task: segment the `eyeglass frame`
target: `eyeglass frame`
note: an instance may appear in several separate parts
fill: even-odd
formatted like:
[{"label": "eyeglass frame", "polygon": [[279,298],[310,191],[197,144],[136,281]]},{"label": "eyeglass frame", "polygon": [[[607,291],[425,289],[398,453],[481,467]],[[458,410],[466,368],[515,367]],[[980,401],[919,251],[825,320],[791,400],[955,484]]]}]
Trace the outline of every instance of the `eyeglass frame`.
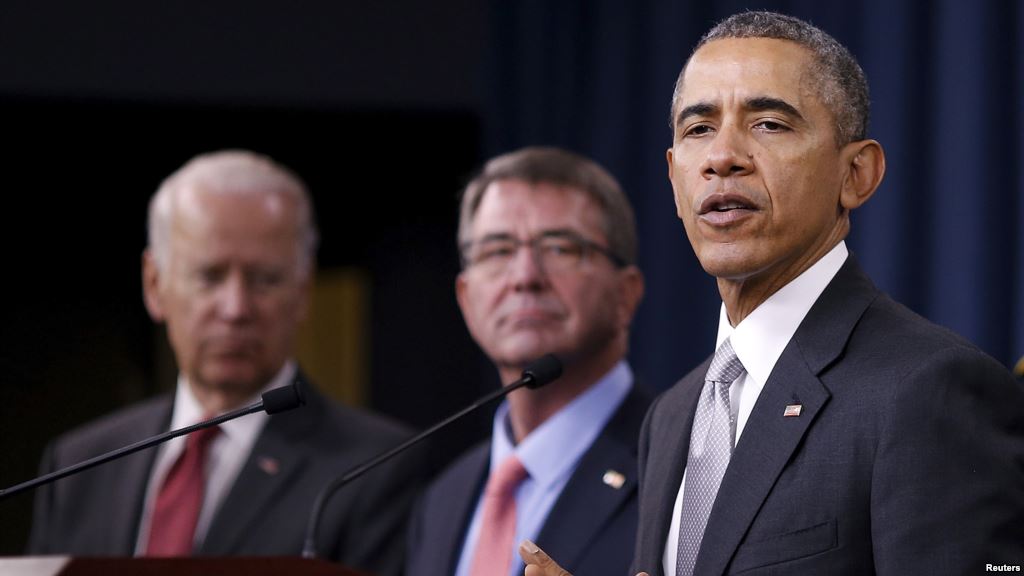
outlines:
[{"label": "eyeglass frame", "polygon": [[546,230],[526,241],[508,234],[489,234],[478,240],[472,240],[460,243],[459,248],[460,261],[463,270],[469,270],[474,266],[480,264],[481,261],[472,262],[466,253],[475,245],[490,241],[506,241],[514,244],[515,254],[524,246],[530,248],[531,257],[538,266],[548,272],[544,267],[543,260],[539,252],[540,243],[544,240],[553,238],[567,240],[577,244],[581,247],[580,259],[576,266],[582,265],[589,257],[590,253],[595,252],[604,256],[618,269],[626,268],[629,264],[622,258],[613,252],[610,247],[604,246],[593,241],[572,230],[564,229]]}]

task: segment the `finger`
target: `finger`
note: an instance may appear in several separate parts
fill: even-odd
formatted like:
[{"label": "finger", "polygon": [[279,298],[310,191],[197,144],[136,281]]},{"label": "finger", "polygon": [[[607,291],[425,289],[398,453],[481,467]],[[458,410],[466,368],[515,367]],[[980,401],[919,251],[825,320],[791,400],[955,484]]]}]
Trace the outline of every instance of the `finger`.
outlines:
[{"label": "finger", "polygon": [[526,565],[525,576],[571,576],[571,574],[562,568],[542,550],[529,540],[524,540],[519,547],[519,553]]}]

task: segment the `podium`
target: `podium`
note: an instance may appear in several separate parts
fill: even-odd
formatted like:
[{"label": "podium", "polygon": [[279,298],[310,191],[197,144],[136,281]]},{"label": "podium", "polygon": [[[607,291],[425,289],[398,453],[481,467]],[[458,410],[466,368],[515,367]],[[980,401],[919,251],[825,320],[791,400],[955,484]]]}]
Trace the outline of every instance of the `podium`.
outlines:
[{"label": "podium", "polygon": [[7,576],[237,576],[368,576],[364,573],[322,560],[293,557],[246,557],[140,558],[106,557],[35,556],[25,557],[0,558],[0,574]]}]

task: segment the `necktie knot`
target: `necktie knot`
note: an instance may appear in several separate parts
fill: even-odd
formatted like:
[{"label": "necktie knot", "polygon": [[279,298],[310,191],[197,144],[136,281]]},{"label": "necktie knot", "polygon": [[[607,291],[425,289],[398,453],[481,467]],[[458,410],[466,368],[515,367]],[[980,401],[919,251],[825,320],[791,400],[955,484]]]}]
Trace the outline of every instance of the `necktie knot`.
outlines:
[{"label": "necktie knot", "polygon": [[526,478],[528,474],[524,466],[514,454],[506,458],[502,461],[491,475],[485,489],[485,493],[490,496],[495,495],[503,495],[512,493],[519,484]]},{"label": "necktie knot", "polygon": [[719,347],[715,354],[707,373],[706,380],[718,383],[726,388],[730,385],[744,372],[744,368],[733,348],[728,337]]},{"label": "necktie knot", "polygon": [[221,431],[218,425],[205,428],[194,431],[186,437],[186,451],[199,451],[201,454],[206,452],[210,444],[217,436]]}]

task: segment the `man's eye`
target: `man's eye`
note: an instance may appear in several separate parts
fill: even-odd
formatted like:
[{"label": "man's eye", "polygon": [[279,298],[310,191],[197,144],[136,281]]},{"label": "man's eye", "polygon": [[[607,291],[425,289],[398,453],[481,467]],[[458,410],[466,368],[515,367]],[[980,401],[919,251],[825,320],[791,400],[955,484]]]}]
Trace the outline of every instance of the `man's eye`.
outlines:
[{"label": "man's eye", "polygon": [[582,253],[582,247],[577,243],[567,239],[552,238],[548,239],[541,243],[540,248],[541,252],[548,256],[560,258],[570,258],[575,259],[580,257]]},{"label": "man's eye", "polygon": [[251,275],[251,280],[253,286],[262,288],[273,287],[281,284],[283,278],[283,274],[276,272],[256,272]]},{"label": "man's eye", "polygon": [[784,124],[770,120],[765,120],[755,124],[755,128],[761,129],[765,131],[774,132],[784,131],[788,129]]},{"label": "man's eye", "polygon": [[507,258],[513,255],[515,251],[515,247],[511,245],[500,245],[496,246],[489,246],[481,249],[476,260],[489,260]]},{"label": "man's eye", "polygon": [[201,269],[196,272],[195,276],[199,283],[204,286],[213,286],[218,284],[222,281],[224,274],[222,270],[212,268],[207,269]]},{"label": "man's eye", "polygon": [[701,136],[711,132],[712,130],[711,126],[704,124],[699,124],[690,128],[686,131],[685,135],[690,136]]}]

